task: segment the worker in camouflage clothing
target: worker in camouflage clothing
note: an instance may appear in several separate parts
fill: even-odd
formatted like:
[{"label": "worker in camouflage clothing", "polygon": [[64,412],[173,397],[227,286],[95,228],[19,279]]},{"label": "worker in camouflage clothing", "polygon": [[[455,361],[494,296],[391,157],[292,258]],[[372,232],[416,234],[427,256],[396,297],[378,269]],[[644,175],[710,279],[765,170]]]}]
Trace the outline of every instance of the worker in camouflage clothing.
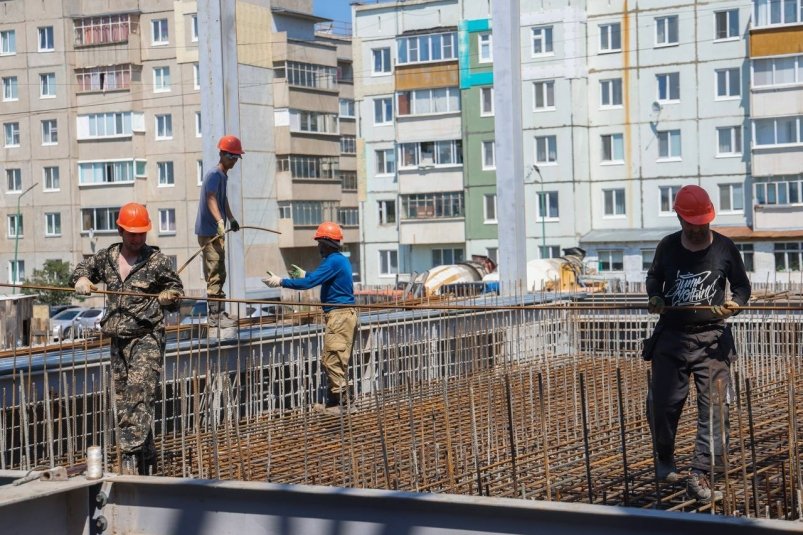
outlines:
[{"label": "worker in camouflage clothing", "polygon": [[176,309],[183,295],[183,286],[169,259],[155,247],[145,244],[146,234],[152,227],[146,207],[131,202],[120,209],[117,225],[123,242],[116,243],[78,264],[70,279],[77,295],[88,295],[96,289],[95,284],[104,282],[108,291],[130,292],[148,294],[141,297],[108,294],[105,314],[101,321],[102,332],[111,338],[111,362],[113,370],[116,411],[119,428],[119,446],[122,453],[122,473],[130,475],[151,473],[155,468],[156,454],[152,433],[155,405],[165,346],[165,333],[163,307]]}]

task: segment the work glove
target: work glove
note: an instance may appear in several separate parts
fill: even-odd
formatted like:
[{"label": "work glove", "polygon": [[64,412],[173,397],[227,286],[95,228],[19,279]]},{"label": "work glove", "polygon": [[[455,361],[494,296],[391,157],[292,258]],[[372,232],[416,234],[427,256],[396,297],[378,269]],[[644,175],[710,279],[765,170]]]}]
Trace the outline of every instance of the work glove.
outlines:
[{"label": "work glove", "polygon": [[225,219],[221,219],[217,221],[217,235],[223,237],[225,234]]},{"label": "work glove", "polygon": [[176,289],[166,289],[159,293],[158,300],[159,304],[163,306],[167,306],[174,305],[179,302],[182,296],[182,292]]},{"label": "work glove", "polygon": [[289,276],[294,279],[304,278],[306,275],[306,271],[294,264],[290,264],[292,265],[288,271]]},{"label": "work glove", "polygon": [[90,295],[92,291],[97,290],[97,287],[91,282],[89,278],[85,277],[79,278],[74,287],[76,295],[85,296]]},{"label": "work glove", "polygon": [[272,288],[276,288],[281,286],[281,277],[272,274],[267,277],[262,279],[263,283]]},{"label": "work glove", "polygon": [[732,300],[727,300],[721,305],[716,305],[711,307],[711,311],[713,315],[719,318],[725,319],[729,317],[738,312],[740,305]]},{"label": "work glove", "polygon": [[649,313],[654,314],[662,314],[666,305],[664,299],[659,296],[654,296],[649,299],[647,307]]},{"label": "work glove", "polygon": [[232,232],[237,232],[240,230],[240,226],[236,219],[231,218],[233,219],[230,219],[230,228]]}]

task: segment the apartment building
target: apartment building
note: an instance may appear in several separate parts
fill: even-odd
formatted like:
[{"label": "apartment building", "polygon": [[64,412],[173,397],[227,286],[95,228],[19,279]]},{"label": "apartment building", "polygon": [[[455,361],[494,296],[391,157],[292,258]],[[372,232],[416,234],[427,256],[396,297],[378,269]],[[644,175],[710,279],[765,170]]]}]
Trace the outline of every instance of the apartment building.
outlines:
[{"label": "apartment building", "polygon": [[[90,0],[0,1],[0,122],[3,127],[0,166],[3,177],[0,207],[6,230],[0,253],[4,281],[22,281],[49,259],[61,259],[73,263],[118,240],[115,222],[118,207],[132,200],[147,205],[154,225],[148,239],[180,265],[199,248],[193,231],[203,172],[217,161],[216,153],[203,154],[202,76],[217,74],[199,65],[199,27],[196,0],[122,0],[112,3]],[[358,252],[357,214],[353,110],[348,39],[315,34],[315,25],[327,20],[312,16],[312,0],[269,0],[237,5],[236,22],[238,53],[240,133],[248,155],[235,170],[242,211],[240,223],[284,230],[279,240],[268,234],[244,234],[247,288],[258,289],[265,269],[279,270],[290,262],[312,267],[319,259],[312,236],[316,225],[327,218],[343,223],[351,249]],[[205,286],[199,262],[182,273],[186,289],[201,294]]]}]

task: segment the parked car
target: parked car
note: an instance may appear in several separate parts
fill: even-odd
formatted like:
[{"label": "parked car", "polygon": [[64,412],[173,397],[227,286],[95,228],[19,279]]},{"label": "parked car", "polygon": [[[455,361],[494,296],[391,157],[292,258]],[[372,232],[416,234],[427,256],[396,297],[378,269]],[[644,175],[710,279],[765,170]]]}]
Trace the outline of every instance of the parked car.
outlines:
[{"label": "parked car", "polygon": [[76,308],[82,308],[77,305],[52,305],[49,309],[49,317],[52,318],[59,313],[65,310]]},{"label": "parked car", "polygon": [[51,341],[58,341],[62,339],[73,339],[83,337],[85,333],[98,330],[100,321],[105,310],[104,308],[96,308],[76,307],[63,310],[50,319],[51,337]]}]

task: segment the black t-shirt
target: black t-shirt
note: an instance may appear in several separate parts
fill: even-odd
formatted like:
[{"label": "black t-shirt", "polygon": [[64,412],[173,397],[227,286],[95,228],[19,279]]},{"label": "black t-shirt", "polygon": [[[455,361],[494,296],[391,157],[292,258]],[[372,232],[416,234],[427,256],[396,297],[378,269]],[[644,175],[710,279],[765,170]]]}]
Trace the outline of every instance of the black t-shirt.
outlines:
[{"label": "black t-shirt", "polygon": [[[679,307],[699,305],[722,305],[725,300],[726,279],[729,282],[733,301],[745,306],[751,294],[751,285],[739,252],[732,240],[713,231],[713,242],[709,247],[697,252],[690,251],[681,245],[681,230],[663,238],[657,247],[653,262],[647,274],[646,285],[648,297],[661,296],[667,306]],[[661,321],[670,325],[696,325],[721,321],[707,309],[701,310],[666,310],[662,316]]]}]

